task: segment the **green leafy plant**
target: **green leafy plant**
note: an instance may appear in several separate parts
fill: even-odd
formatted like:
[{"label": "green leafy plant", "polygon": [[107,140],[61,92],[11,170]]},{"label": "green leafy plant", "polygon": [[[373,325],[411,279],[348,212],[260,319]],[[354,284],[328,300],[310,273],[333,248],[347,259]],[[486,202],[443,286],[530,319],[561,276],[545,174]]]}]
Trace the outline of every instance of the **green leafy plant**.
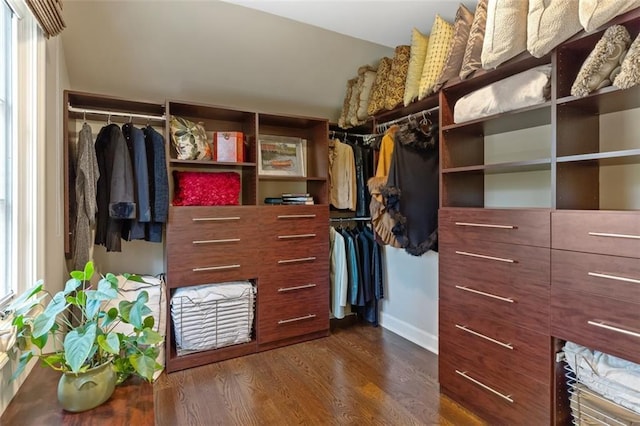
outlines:
[{"label": "green leafy plant", "polygon": [[[88,261],[83,271],[73,271],[63,290],[53,295],[46,291],[41,281],[14,301],[9,308],[13,311],[13,323],[17,329],[17,343],[22,352],[13,379],[18,376],[33,357],[38,357],[44,365],[64,373],[68,372],[79,373],[108,362],[112,363],[120,383],[133,373],[149,381],[153,380],[153,373],[163,367],[156,362],[158,354],[157,344],[162,341],[162,336],[153,330],[154,319],[148,306],[148,292],[141,291],[135,301],[120,301],[116,307],[109,303],[118,298],[118,280],[114,274],[108,273],[100,278],[95,286],[90,285],[94,272],[94,264]],[[44,347],[52,339],[53,352],[43,353]],[[125,274],[128,280],[143,281],[139,276]],[[123,327],[118,327],[123,322],[131,332],[124,333],[120,331]],[[49,300],[47,306],[42,302]]]}]

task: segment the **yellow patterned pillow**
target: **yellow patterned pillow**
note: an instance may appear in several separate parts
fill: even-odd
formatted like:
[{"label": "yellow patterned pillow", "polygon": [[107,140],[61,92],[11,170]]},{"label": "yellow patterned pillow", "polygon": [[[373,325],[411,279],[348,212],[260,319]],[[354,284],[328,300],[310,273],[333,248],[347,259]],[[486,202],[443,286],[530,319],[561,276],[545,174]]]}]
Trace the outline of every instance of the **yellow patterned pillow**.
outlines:
[{"label": "yellow patterned pillow", "polygon": [[384,106],[389,75],[391,70],[392,63],[392,59],[384,56],[380,61],[374,83],[371,92],[367,109],[368,115],[372,116],[384,109]]},{"label": "yellow patterned pillow", "polygon": [[391,71],[387,85],[385,100],[385,108],[390,111],[403,102],[404,96],[405,82],[407,77],[410,55],[410,46],[406,45],[400,45],[395,48],[395,54],[392,63]]},{"label": "yellow patterned pillow", "polygon": [[446,60],[449,54],[451,48],[454,35],[454,26],[446,21],[437,14],[429,38],[429,43],[419,88],[419,94],[418,99],[421,100],[431,93],[442,72]]},{"label": "yellow patterned pillow", "polygon": [[408,106],[413,101],[418,98],[420,82],[428,46],[429,35],[424,35],[415,28],[413,28],[412,35],[412,42],[410,50],[410,58],[407,76],[405,85],[404,100],[404,106]]}]

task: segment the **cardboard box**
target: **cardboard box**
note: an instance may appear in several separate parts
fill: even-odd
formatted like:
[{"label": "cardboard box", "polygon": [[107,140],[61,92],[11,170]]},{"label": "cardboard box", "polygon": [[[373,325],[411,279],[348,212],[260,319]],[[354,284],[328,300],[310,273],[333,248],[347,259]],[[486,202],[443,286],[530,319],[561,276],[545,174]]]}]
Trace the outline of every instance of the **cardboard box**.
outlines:
[{"label": "cardboard box", "polygon": [[214,132],[213,137],[213,142],[215,161],[222,162],[244,162],[244,136],[242,132]]}]

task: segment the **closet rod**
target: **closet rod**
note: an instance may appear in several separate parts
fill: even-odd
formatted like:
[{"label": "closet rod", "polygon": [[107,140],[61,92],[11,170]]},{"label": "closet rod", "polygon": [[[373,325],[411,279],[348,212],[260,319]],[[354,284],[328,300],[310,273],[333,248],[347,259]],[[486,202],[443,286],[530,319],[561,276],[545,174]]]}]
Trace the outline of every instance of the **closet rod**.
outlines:
[{"label": "closet rod", "polygon": [[353,221],[370,221],[372,217],[339,217],[337,218],[329,218],[330,222],[334,222]]},{"label": "closet rod", "polygon": [[424,119],[426,114],[430,114],[432,112],[439,110],[439,105],[431,108],[396,119],[386,122],[377,124],[375,129],[379,132],[384,131],[394,124],[396,124],[403,121],[422,116]]},{"label": "closet rod", "polygon": [[85,114],[97,114],[101,115],[114,116],[146,119],[150,120],[165,121],[166,117],[164,114],[160,116],[158,115],[152,115],[120,112],[91,109],[89,109],[74,107],[69,103],[68,106],[68,111],[80,113]]},{"label": "closet rod", "polygon": [[352,133],[341,131],[329,130],[330,138],[337,135],[345,137],[348,136],[359,137],[364,139],[365,138],[370,138],[375,136],[375,134],[360,134]]}]

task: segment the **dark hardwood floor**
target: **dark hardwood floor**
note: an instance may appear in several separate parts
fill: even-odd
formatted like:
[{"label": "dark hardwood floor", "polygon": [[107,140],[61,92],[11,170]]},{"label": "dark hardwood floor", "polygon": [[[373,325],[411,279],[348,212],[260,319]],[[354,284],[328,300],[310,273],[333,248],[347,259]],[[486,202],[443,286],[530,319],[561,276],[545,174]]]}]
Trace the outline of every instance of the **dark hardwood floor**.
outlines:
[{"label": "dark hardwood floor", "polygon": [[329,337],[161,376],[154,386],[155,414],[156,426],[190,425],[448,425],[482,425],[481,421],[447,398],[439,394],[437,378],[437,356],[383,328],[360,324],[354,324],[344,327],[334,327]]},{"label": "dark hardwood floor", "polygon": [[36,366],[0,419],[0,425],[15,426],[91,425],[102,426],[157,426],[270,425],[282,426],[291,425],[483,425],[481,421],[446,397],[440,396],[437,378],[437,356],[383,328],[356,323],[345,326],[334,327],[329,337],[168,374],[164,374],[152,385],[133,378],[118,387],[108,402],[92,410],[81,413],[67,413],[58,406],[56,391],[59,374],[50,369]]}]

